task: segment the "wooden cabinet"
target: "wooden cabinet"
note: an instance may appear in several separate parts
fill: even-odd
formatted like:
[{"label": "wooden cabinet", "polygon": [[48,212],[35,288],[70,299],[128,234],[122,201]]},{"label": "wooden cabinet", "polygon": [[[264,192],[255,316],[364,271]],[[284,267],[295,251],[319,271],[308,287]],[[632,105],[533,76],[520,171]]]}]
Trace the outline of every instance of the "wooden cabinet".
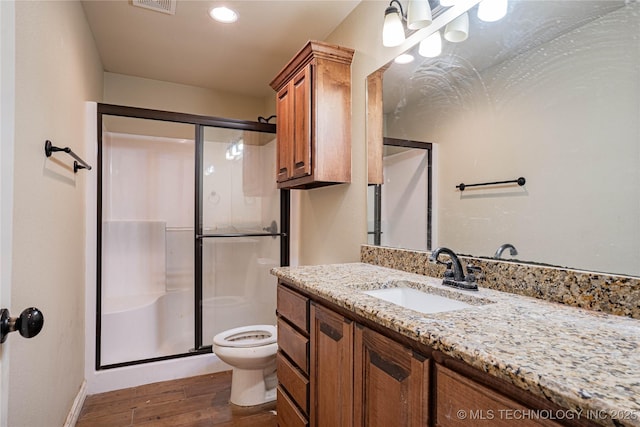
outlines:
[{"label": "wooden cabinet", "polygon": [[310,131],[311,119],[311,81],[312,67],[309,63],[293,77],[290,82],[277,93],[277,172],[277,182],[282,183],[292,179],[310,176],[312,172],[311,165],[311,135]]},{"label": "wooden cabinet", "polygon": [[277,421],[279,426],[295,427],[308,425],[309,401],[309,299],[279,284],[277,290],[277,315],[278,337],[277,371],[278,379],[277,402]]},{"label": "wooden cabinet", "polygon": [[277,92],[276,101],[277,127],[277,188],[292,188],[305,189],[351,181],[351,66],[354,50],[316,41],[309,41],[281,71],[271,83],[271,87]]},{"label": "wooden cabinet", "polygon": [[337,426],[341,427],[360,426],[372,427],[401,426],[515,426],[596,426],[594,422],[583,418],[567,417],[553,421],[553,415],[569,413],[553,403],[414,341],[314,295],[297,292],[280,282],[278,286],[278,425],[284,427],[309,425],[314,427]]},{"label": "wooden cabinet", "polygon": [[[536,412],[515,401],[445,367],[435,364],[436,370],[437,395],[435,399],[436,403],[436,426],[447,427],[466,427],[471,424],[475,426],[521,426],[525,427],[542,426],[560,426],[544,414],[555,414],[553,410],[542,411]],[[544,415],[537,418],[537,414]]]},{"label": "wooden cabinet", "polygon": [[353,322],[321,306],[312,303],[311,308],[311,406],[311,426],[353,426]]},{"label": "wooden cabinet", "polygon": [[371,427],[400,426],[415,427],[428,425],[429,367],[429,359],[398,343],[376,332],[358,325],[355,335],[355,417],[355,425]]}]

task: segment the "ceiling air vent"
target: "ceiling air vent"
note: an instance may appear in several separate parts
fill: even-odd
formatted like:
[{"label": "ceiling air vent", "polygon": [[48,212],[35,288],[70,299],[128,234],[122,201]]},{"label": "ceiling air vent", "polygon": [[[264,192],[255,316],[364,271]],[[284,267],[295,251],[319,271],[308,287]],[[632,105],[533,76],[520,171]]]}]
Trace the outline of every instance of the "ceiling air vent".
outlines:
[{"label": "ceiling air vent", "polygon": [[175,15],[176,4],[177,0],[132,0],[132,5],[152,10],[171,15]]}]

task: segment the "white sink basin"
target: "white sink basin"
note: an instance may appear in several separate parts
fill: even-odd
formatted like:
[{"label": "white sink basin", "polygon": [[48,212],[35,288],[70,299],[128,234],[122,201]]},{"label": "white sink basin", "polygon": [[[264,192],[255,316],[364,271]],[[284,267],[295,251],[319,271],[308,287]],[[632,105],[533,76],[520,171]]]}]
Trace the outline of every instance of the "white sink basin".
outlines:
[{"label": "white sink basin", "polygon": [[398,287],[396,288],[389,288],[365,291],[363,293],[392,303],[403,307],[427,314],[452,311],[467,308],[474,307],[473,305],[460,301],[406,287]]}]

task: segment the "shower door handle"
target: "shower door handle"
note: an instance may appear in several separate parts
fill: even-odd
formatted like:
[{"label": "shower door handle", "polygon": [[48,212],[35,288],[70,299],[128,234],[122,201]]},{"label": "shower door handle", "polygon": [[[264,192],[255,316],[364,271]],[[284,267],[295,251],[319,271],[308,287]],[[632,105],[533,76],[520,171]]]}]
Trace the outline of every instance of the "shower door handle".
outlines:
[{"label": "shower door handle", "polygon": [[26,338],[31,338],[37,335],[42,329],[44,322],[44,318],[42,312],[37,308],[31,307],[22,311],[19,317],[11,318],[9,310],[5,308],[0,310],[0,343],[4,342],[10,332],[19,331],[20,335]]},{"label": "shower door handle", "polygon": [[[275,220],[271,222],[270,226],[266,227],[263,227],[263,231],[267,232],[271,234],[276,234],[278,233],[278,229],[276,221]],[[276,238],[276,236],[272,236],[275,238]]]}]

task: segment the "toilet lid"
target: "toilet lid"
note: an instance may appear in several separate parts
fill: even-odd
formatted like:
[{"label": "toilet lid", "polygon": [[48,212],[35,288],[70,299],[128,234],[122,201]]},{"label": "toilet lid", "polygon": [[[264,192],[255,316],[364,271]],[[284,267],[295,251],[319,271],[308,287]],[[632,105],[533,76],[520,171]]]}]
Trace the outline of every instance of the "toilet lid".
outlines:
[{"label": "toilet lid", "polygon": [[213,341],[214,345],[225,347],[257,347],[276,343],[277,339],[277,330],[275,326],[271,325],[252,325],[231,329],[220,333],[213,337]]}]

